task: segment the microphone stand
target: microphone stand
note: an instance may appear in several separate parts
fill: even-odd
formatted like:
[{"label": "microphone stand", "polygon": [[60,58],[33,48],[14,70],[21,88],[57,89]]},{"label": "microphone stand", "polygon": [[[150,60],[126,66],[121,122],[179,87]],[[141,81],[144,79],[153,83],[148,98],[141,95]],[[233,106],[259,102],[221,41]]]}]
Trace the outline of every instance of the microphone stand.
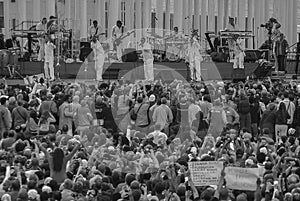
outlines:
[{"label": "microphone stand", "polygon": [[57,76],[57,80],[61,81],[60,80],[60,73],[59,73],[61,65],[60,62],[60,41],[61,33],[60,20],[58,15],[58,11],[57,9],[58,9],[57,5],[58,1],[57,3],[58,0],[56,0],[56,9],[57,18],[58,32],[57,47],[58,52],[57,55],[57,62],[56,66]]}]

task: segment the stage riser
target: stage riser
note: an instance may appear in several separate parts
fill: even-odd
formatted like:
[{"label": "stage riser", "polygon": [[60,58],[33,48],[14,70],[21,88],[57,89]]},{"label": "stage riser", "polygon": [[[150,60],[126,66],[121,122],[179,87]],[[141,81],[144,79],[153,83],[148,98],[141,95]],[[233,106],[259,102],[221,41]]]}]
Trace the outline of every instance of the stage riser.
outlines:
[{"label": "stage riser", "polygon": [[[203,62],[201,68],[202,75],[204,80],[232,80],[232,63],[205,62]],[[106,63],[103,78],[106,79],[119,79],[130,72],[130,73],[135,72],[138,68],[138,76],[132,76],[135,77],[143,77],[143,71],[140,70],[143,69],[143,63],[139,62],[127,62],[123,63],[114,63],[110,64]],[[87,68],[87,72],[84,72],[84,68],[82,63],[70,63],[72,64],[61,63],[60,72],[60,79],[95,79],[95,72],[92,66]],[[170,79],[166,77],[173,71],[180,75],[182,78],[187,79],[187,67],[185,63],[176,63],[164,62],[162,63],[154,63],[155,74],[159,73],[166,74],[165,79]],[[22,76],[39,74],[44,72],[43,63],[41,62],[21,62],[19,71]],[[252,74],[259,64],[255,63],[245,63],[245,75],[248,76]],[[295,62],[287,62],[287,70],[289,74],[294,73]],[[1,75],[7,75],[8,77],[8,72],[2,68],[0,70]]]}]

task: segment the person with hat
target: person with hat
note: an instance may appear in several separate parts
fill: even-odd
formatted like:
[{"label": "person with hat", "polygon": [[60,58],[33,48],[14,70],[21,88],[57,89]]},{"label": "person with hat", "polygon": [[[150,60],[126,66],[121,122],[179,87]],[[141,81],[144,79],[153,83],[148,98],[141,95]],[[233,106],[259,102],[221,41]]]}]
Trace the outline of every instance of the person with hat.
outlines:
[{"label": "person with hat", "polygon": [[0,98],[0,128],[0,132],[1,138],[5,131],[7,131],[11,128],[12,124],[12,120],[10,111],[8,110],[7,105],[8,96],[2,95]]}]

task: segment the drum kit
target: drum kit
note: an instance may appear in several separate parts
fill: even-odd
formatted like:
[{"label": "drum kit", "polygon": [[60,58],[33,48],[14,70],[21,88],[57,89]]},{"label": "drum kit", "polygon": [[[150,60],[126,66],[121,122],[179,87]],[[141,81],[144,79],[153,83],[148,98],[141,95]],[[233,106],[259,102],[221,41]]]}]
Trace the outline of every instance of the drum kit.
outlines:
[{"label": "drum kit", "polygon": [[18,60],[20,53],[20,48],[14,48],[16,49],[11,49],[5,50],[7,49],[0,50],[0,64],[2,71],[1,75],[5,75],[4,70],[5,69],[7,69],[10,78],[14,78],[19,77],[23,78],[18,71]]},{"label": "drum kit", "polygon": [[153,48],[153,52],[154,60],[159,62],[164,61],[175,62],[179,62],[185,59],[185,50],[187,49],[188,37],[174,34],[175,35],[168,35],[164,37],[158,35],[152,32],[147,32],[148,36],[147,37],[147,42],[151,44]]}]

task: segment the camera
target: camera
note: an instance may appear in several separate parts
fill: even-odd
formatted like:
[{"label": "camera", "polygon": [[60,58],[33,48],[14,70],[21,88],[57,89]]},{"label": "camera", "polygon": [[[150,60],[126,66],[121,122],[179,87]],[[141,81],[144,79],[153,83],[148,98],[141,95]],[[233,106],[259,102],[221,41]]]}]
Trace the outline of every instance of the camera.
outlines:
[{"label": "camera", "polygon": [[266,24],[261,24],[260,27],[266,28],[268,30],[272,29],[272,23],[268,21],[269,22],[264,23]]}]

